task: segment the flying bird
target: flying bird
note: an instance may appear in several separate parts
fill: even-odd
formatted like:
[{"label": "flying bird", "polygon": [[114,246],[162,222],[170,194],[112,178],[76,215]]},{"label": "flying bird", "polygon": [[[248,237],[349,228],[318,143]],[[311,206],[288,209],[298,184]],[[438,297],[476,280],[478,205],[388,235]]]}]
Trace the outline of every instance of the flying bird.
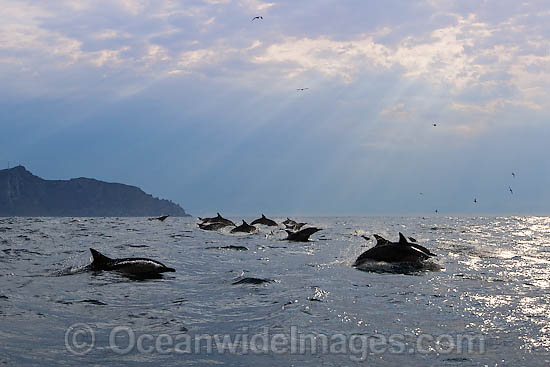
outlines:
[{"label": "flying bird", "polygon": [[263,20],[263,16],[254,16],[256,17],[252,18],[251,22],[257,19],[259,20]]},{"label": "flying bird", "polygon": [[438,125],[435,123],[433,123],[433,126],[436,127]]},{"label": "flying bird", "polygon": [[306,87],[307,88],[299,88],[295,89],[298,91],[302,91],[310,89]]},{"label": "flying bird", "polygon": [[512,172],[512,175],[515,179],[515,174],[516,173]]},{"label": "flying bird", "polygon": [[513,191],[511,187],[509,187],[509,190],[512,195],[513,193]]},{"label": "flying bird", "polygon": [[474,201],[472,202],[477,203],[477,198],[474,198]]},{"label": "flying bird", "polygon": [[435,213],[438,213],[438,210],[436,208]]}]

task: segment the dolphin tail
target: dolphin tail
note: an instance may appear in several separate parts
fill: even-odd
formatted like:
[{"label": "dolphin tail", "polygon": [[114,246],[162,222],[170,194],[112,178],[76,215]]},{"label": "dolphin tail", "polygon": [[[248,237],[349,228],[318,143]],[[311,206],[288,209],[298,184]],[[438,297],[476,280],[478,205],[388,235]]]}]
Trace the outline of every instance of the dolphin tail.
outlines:
[{"label": "dolphin tail", "polygon": [[96,250],[91,248],[90,249],[90,250],[92,254],[93,260],[92,264],[99,265],[107,262],[113,260],[108,257],[102,254]]}]

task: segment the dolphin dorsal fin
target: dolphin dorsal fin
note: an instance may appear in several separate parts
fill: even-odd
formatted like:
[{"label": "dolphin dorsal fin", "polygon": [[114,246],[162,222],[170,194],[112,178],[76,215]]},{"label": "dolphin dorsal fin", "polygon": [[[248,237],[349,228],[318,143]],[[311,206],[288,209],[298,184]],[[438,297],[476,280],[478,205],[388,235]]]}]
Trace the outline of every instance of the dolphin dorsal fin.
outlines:
[{"label": "dolphin dorsal fin", "polygon": [[399,244],[408,244],[408,242],[405,236],[400,232],[399,233]]},{"label": "dolphin dorsal fin", "polygon": [[222,218],[222,217],[218,211],[217,216],[217,218]]},{"label": "dolphin dorsal fin", "polygon": [[96,250],[91,248],[90,249],[93,259],[93,263],[103,263],[113,260],[108,257],[102,254]]},{"label": "dolphin dorsal fin", "polygon": [[248,225],[245,220],[242,220],[242,225]]},{"label": "dolphin dorsal fin", "polygon": [[373,236],[376,240],[376,245],[380,245],[384,242],[385,242],[384,238],[380,236],[377,234],[373,234]]},{"label": "dolphin dorsal fin", "polygon": [[265,219],[267,218],[265,216],[262,212],[262,218]]}]

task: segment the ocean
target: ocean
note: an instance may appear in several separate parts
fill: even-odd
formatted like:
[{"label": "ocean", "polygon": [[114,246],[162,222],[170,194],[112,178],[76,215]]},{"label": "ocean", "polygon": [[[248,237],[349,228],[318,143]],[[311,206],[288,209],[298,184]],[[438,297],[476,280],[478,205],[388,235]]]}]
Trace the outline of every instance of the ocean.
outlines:
[{"label": "ocean", "polygon": [[[236,366],[260,365],[279,366],[550,366],[550,217],[456,217],[434,216],[430,217],[313,217],[293,218],[323,229],[305,243],[287,242],[283,231],[263,227],[253,235],[231,235],[228,231],[208,232],[198,229],[196,219],[169,217],[165,222],[150,221],[145,218],[0,218],[0,364],[10,366],[117,365],[194,366],[213,365]],[[356,258],[374,244],[360,236],[376,233],[396,242],[399,232],[412,237],[438,255],[420,268],[404,268],[380,264],[361,271],[351,266]],[[116,272],[92,272],[85,267],[91,262],[90,247],[112,258],[149,257],[177,270],[152,279],[135,278]],[[264,281],[236,283],[246,277]],[[226,246],[243,246],[240,250],[222,248]]]}]

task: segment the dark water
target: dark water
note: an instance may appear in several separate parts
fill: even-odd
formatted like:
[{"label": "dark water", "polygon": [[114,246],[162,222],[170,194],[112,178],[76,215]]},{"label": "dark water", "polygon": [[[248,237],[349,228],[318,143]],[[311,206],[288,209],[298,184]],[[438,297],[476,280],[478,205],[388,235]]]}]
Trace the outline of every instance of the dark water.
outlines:
[{"label": "dark water", "polygon": [[[111,365],[123,366],[146,365],[303,365],[502,366],[550,366],[550,218],[535,217],[463,218],[437,217],[423,218],[296,218],[324,229],[312,236],[313,241],[305,244],[280,241],[284,234],[263,228],[258,234],[240,236],[198,230],[194,218],[169,218],[164,222],[135,218],[1,218],[0,226],[0,364],[12,366]],[[424,269],[418,271],[379,266],[368,272],[351,268],[352,262],[371,244],[358,235],[377,233],[395,241],[400,230],[439,255]],[[133,279],[115,272],[92,272],[82,270],[90,261],[90,246],[111,257],[150,257],[178,270],[159,279]],[[230,351],[214,346],[225,338],[235,348]],[[242,246],[249,249],[225,249],[225,246]]]}]

